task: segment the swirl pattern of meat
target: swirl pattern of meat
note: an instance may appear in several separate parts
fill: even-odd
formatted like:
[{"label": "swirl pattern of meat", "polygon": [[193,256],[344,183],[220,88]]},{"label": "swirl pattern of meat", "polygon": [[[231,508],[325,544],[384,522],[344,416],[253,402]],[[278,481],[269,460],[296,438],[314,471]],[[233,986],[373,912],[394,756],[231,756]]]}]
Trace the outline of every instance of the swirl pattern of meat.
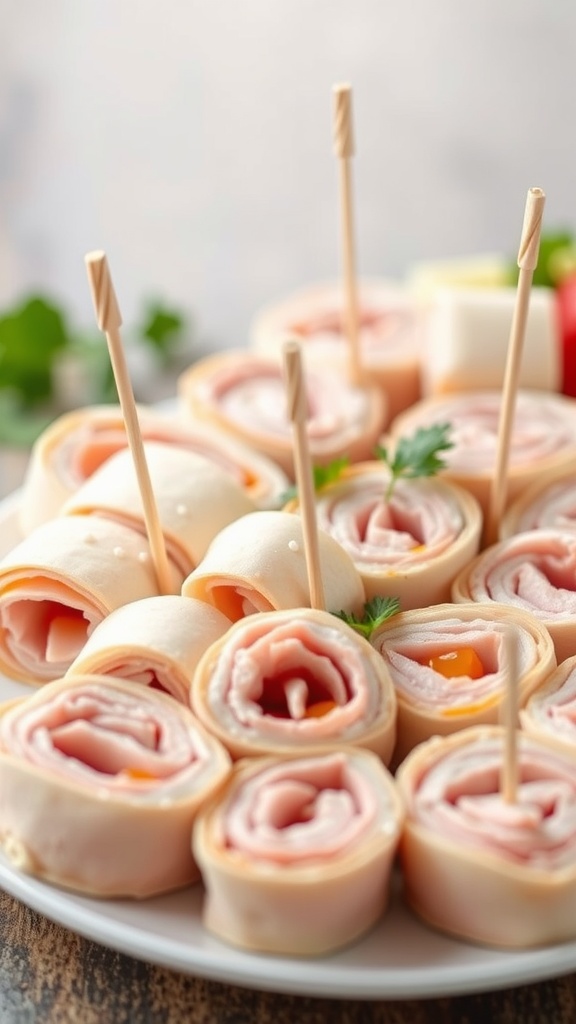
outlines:
[{"label": "swirl pattern of meat", "polygon": [[507,539],[518,533],[538,529],[576,530],[576,481],[572,471],[569,475],[553,481],[539,481],[522,493],[508,509],[501,524],[500,539]]},{"label": "swirl pattern of meat", "polygon": [[506,802],[501,791],[505,731],[496,727],[470,728],[447,738],[436,738],[418,746],[398,769],[397,782],[406,807],[406,824],[400,849],[407,900],[420,916],[436,927],[472,941],[495,946],[530,947],[576,938],[576,763],[555,745],[518,733],[518,782],[516,800]]},{"label": "swirl pattern of meat", "polygon": [[204,926],[226,941],[249,949],[292,955],[320,955],[341,947],[363,934],[383,913],[387,903],[391,867],[400,834],[403,812],[392,778],[375,755],[368,752],[343,748],[301,758],[261,759],[238,763],[224,792],[201,811],[194,829],[194,851],[206,888]]},{"label": "swirl pattern of meat", "polygon": [[523,729],[536,736],[542,736],[560,743],[572,752],[576,752],[576,654],[562,662],[557,668],[532,695],[526,705],[520,712],[520,720]]},{"label": "swirl pattern of meat", "polygon": [[389,470],[380,462],[367,462],[346,468],[336,482],[321,489],[316,498],[318,526],[333,537],[350,555],[362,579],[367,600],[377,596],[398,597],[402,609],[421,607],[449,599],[452,580],[478,551],[482,524],[481,510],[475,499],[463,489],[443,481],[421,479],[398,481],[390,500],[384,500],[390,477]]},{"label": "swirl pattern of meat", "polygon": [[48,684],[32,696],[8,703],[0,713],[0,834],[4,852],[20,869],[72,889],[105,897],[120,896],[145,897],[187,885],[199,876],[191,851],[192,824],[198,807],[222,785],[230,770],[230,760],[221,745],[198,724],[189,710],[167,695],[123,681],[87,676]]},{"label": "swirl pattern of meat", "polygon": [[383,659],[391,675],[398,701],[397,740],[393,761],[396,765],[419,743],[435,735],[447,735],[472,725],[497,724],[506,695],[507,667],[505,648],[507,637],[513,636],[516,649],[518,704],[523,705],[532,693],[554,670],[556,661],[553,642],[547,629],[530,613],[506,605],[472,603],[468,605],[446,604],[404,612],[389,620],[374,632],[370,641]]},{"label": "swirl pattern of meat", "polygon": [[490,547],[476,557],[468,567],[462,570],[453,583],[452,596],[455,602],[477,601],[482,602],[493,601],[514,606],[530,612],[540,619],[549,631],[554,641],[558,663],[572,655],[576,648],[576,533],[549,529],[541,529],[520,534]]},{"label": "swirl pattern of meat", "polygon": [[[183,409],[195,417],[218,425],[279,464],[288,475],[294,477],[292,425],[287,413],[286,390],[282,367],[275,361],[236,350],[207,357],[194,364],[180,377],[178,388]],[[383,428],[385,415],[385,400],[381,391],[373,386],[355,387],[342,375],[324,366],[321,372],[310,367],[306,374],[307,428],[310,453],[314,463],[324,464],[346,454],[354,461],[369,457]]]},{"label": "swirl pattern of meat", "polygon": [[371,749],[386,763],[390,760],[396,736],[396,698],[388,670],[370,644],[350,627],[328,612],[303,608],[251,616],[237,623],[202,656],[194,675],[191,691],[192,708],[201,720],[224,744],[234,757],[287,753],[338,741]]}]

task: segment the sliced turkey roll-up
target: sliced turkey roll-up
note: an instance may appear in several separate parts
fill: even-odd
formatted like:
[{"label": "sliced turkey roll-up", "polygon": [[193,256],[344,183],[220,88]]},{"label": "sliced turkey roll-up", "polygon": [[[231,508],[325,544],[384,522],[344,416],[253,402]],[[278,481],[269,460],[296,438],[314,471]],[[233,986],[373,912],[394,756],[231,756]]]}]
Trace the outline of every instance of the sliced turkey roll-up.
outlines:
[{"label": "sliced turkey roll-up", "polygon": [[[359,339],[362,364],[370,380],[381,387],[387,399],[389,419],[421,398],[420,378],[423,324],[412,293],[397,282],[389,280],[367,279],[359,281]],[[251,347],[263,356],[280,355],[282,345],[287,337],[296,337],[302,344],[308,365],[337,366],[346,374],[349,370],[349,343],[347,337],[345,292],[340,283],[321,283],[300,290],[260,310],[255,317],[250,328]]]},{"label": "sliced turkey roll-up", "polygon": [[234,757],[288,753],[322,743],[338,741],[372,750],[387,764],[391,757],[396,735],[396,699],[388,668],[367,640],[329,612],[299,608],[254,615],[235,623],[230,630],[208,648],[197,666],[190,693],[191,707],[210,731],[216,734]]},{"label": "sliced turkey roll-up", "polygon": [[474,942],[501,947],[530,947],[576,939],[576,762],[552,743],[518,733],[518,783],[516,800],[508,803],[500,793],[505,740],[504,731],[495,727],[477,727],[446,738],[435,738],[417,747],[401,765],[395,777],[406,807],[406,820],[400,851],[407,900],[415,912],[435,927]]},{"label": "sliced turkey roll-up", "polygon": [[555,480],[541,480],[524,491],[508,509],[502,521],[499,533],[501,539],[507,539],[518,533],[536,529],[549,528],[564,530],[576,530],[576,478],[572,469],[569,474]]},{"label": "sliced turkey roll-up", "polygon": [[[36,529],[0,561],[0,670],[10,677],[33,683],[43,683],[63,676],[97,625],[113,610],[138,599],[158,595],[158,588],[149,546],[142,534],[119,522],[98,516],[82,517],[69,516],[51,520]],[[182,575],[173,566],[175,591],[180,589]]]},{"label": "sliced turkey roll-up", "polygon": [[[501,391],[478,391],[432,398],[417,403],[394,421],[390,429],[392,438],[412,435],[417,428],[439,423],[450,423],[453,446],[443,455],[446,467],[442,472],[443,477],[463,486],[477,497],[485,515],[489,506],[491,483],[495,468],[501,400]],[[508,482],[508,503],[512,502],[526,487],[546,474],[557,476],[569,470],[576,462],[576,400],[550,392],[526,391],[518,392],[510,440]]]},{"label": "sliced turkey roll-up", "polygon": [[[214,536],[227,524],[253,510],[255,505],[223,469],[198,454],[162,444],[147,442],[144,447],[161,526],[171,558],[180,566],[185,576],[201,560]],[[128,449],[124,449],[109,458],[63,506],[62,515],[75,516],[94,514],[109,515],[144,533],[145,525],[141,494],[131,453]]]},{"label": "sliced turkey roll-up", "polygon": [[117,677],[165,691],[182,703],[189,705],[190,683],[200,657],[209,646],[225,634],[232,623],[221,612],[206,603],[175,595],[163,595],[137,601],[117,609],[109,615],[97,626],[65,675],[71,677],[87,673]]},{"label": "sliced turkey roll-up", "polygon": [[31,697],[7,703],[0,711],[0,841],[6,855],[19,869],[71,889],[103,897],[147,897],[190,884],[199,877],[191,850],[192,825],[199,806],[217,791],[230,772],[230,760],[218,741],[207,733],[190,712],[167,695],[120,680],[81,675],[72,681],[61,680],[47,685]]},{"label": "sliced turkey roll-up", "polygon": [[[279,511],[257,511],[236,520],[217,534],[201,562],[182,584],[182,595],[210,602],[233,621],[255,612],[305,607],[311,604],[302,524],[299,515]],[[365,599],[361,578],[350,557],[334,539],[320,530],[318,534],[319,557],[326,607],[331,611],[362,612]]]},{"label": "sliced turkey roll-up", "polygon": [[[234,349],[207,357],[195,363],[179,377],[178,389],[182,407],[195,417],[215,423],[279,464],[286,473],[293,477],[293,427],[287,412],[286,387],[282,368],[277,361]],[[328,463],[345,454],[353,461],[369,457],[383,428],[386,410],[383,393],[375,386],[355,387],[342,374],[324,365],[321,370],[309,367],[306,376],[306,393],[308,410],[307,429],[311,457],[316,464]]]},{"label": "sliced turkey roll-up", "polygon": [[520,721],[523,729],[537,737],[541,736],[553,740],[566,747],[572,754],[576,753],[576,656],[572,656],[561,663],[534,693],[520,713]]},{"label": "sliced turkey roll-up", "polygon": [[452,588],[452,597],[454,602],[499,602],[529,611],[545,625],[553,639],[558,663],[576,652],[576,532],[543,529],[523,533],[491,546],[475,558],[455,579]]},{"label": "sliced turkey roll-up", "polygon": [[397,742],[393,760],[396,765],[418,744],[436,734],[446,735],[473,725],[498,723],[502,705],[506,698],[507,674],[505,644],[512,626],[517,647],[516,661],[518,670],[517,689],[519,704],[524,704],[530,695],[550,674],[557,665],[552,639],[546,628],[530,613],[507,605],[473,603],[468,605],[446,604],[401,613],[374,631],[369,641],[383,659],[392,677],[398,701]]},{"label": "sliced turkey roll-up", "polygon": [[389,470],[380,462],[366,462],[344,469],[336,482],[321,489],[316,498],[318,526],[337,540],[350,555],[360,574],[368,601],[375,596],[397,597],[403,610],[449,600],[451,583],[457,574],[478,551],[483,518],[478,502],[464,489],[444,481],[425,479],[399,480],[389,501],[384,498],[390,478]]},{"label": "sliced turkey roll-up", "polygon": [[[65,501],[111,456],[128,445],[123,417],[119,408],[114,406],[93,406],[71,411],[56,419],[38,438],[32,450],[22,491],[20,514],[20,524],[24,533],[28,533],[38,525],[57,515]],[[140,407],[137,413],[143,440],[160,442],[196,452],[226,469],[258,507],[277,507],[280,496],[287,488],[287,477],[274,462],[263,457],[216,429],[208,429],[206,424],[183,423],[175,418]]]},{"label": "sliced turkey roll-up", "polygon": [[322,955],[354,941],[380,918],[387,906],[391,868],[404,814],[392,778],[376,756],[368,752],[344,748],[303,758],[257,759],[237,764],[223,792],[201,810],[194,827],[193,848],[207,890],[203,916],[205,927],[226,941],[251,950],[290,955]]}]

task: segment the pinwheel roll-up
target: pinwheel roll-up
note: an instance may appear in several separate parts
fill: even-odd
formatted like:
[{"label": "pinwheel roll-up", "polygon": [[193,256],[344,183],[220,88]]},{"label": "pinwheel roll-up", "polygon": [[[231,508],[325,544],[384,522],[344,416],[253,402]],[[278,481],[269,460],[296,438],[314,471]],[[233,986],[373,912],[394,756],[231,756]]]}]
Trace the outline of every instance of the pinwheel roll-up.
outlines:
[{"label": "pinwheel roll-up", "polygon": [[[420,374],[421,368],[423,323],[412,293],[398,282],[382,279],[366,279],[359,282],[359,339],[362,364],[371,381],[378,384],[386,395],[389,419],[421,398]],[[251,348],[264,356],[279,355],[283,343],[287,337],[297,338],[302,344],[308,364],[339,366],[344,373],[348,372],[349,356],[346,322],[345,293],[340,283],[321,283],[300,290],[280,301],[263,308],[255,317],[250,328]]]},{"label": "pinwheel roll-up", "polygon": [[205,927],[229,943],[252,950],[291,955],[322,955],[352,942],[372,926],[386,910],[391,869],[404,814],[391,776],[374,754],[345,747],[303,758],[259,759],[237,763],[223,793],[203,808],[194,825],[193,849],[207,890],[203,916]]},{"label": "pinwheel roll-up", "polygon": [[507,685],[506,637],[512,633],[516,645],[517,685],[518,702],[521,706],[556,667],[554,646],[548,630],[530,613],[507,605],[473,603],[468,605],[446,604],[401,613],[386,622],[373,633],[370,641],[389,669],[395,687],[398,703],[397,742],[393,760],[396,765],[418,744],[436,734],[446,735],[473,725],[498,723]]},{"label": "pinwheel roll-up", "polygon": [[[210,542],[220,529],[240,516],[254,510],[254,504],[224,470],[198,454],[162,444],[151,442],[144,444],[146,458],[160,522],[171,558],[180,566],[185,576],[204,556]],[[142,500],[131,453],[125,448],[107,460],[63,506],[62,514],[74,516],[95,514],[111,516],[144,533],[145,525]]]},{"label": "pinwheel roll-up", "polygon": [[[64,674],[98,624],[115,609],[134,601],[159,594],[149,545],[141,534],[118,522],[96,516],[84,517],[69,516],[51,520],[36,529],[0,561],[0,670],[10,677],[33,683],[45,683]],[[182,575],[173,567],[175,591],[181,586]]]},{"label": "pinwheel roll-up", "polygon": [[528,488],[509,506],[501,524],[499,535],[502,540],[507,539],[519,533],[537,529],[550,528],[564,530],[576,530],[576,478],[572,469],[569,474],[557,479],[540,481]]},{"label": "pinwheel roll-up", "polygon": [[[419,402],[396,419],[390,429],[392,439],[413,434],[416,429],[438,423],[449,423],[451,427],[450,438],[454,446],[444,454],[445,468],[442,475],[471,491],[480,503],[485,515],[488,509],[492,480],[495,468],[501,400],[501,391],[472,391],[465,393],[436,397]],[[520,391],[517,396],[510,440],[507,503],[512,502],[525,488],[546,474],[557,476],[566,472],[574,465],[576,458],[576,401],[565,396],[541,391]]]},{"label": "pinwheel roll-up", "polygon": [[184,886],[199,878],[191,850],[192,825],[199,806],[217,791],[230,772],[230,760],[220,744],[201,727],[190,711],[168,696],[124,681],[81,675],[73,681],[60,680],[47,685],[31,697],[7,703],[0,711],[0,841],[6,855],[22,870],[71,889],[103,897],[147,897]]},{"label": "pinwheel roll-up", "polygon": [[495,727],[478,727],[419,745],[400,767],[395,777],[406,808],[406,820],[400,849],[406,896],[413,909],[432,926],[474,942],[500,947],[530,947],[576,939],[576,761],[552,743],[518,733],[518,782],[516,799],[508,803],[500,793],[505,740],[504,731]]},{"label": "pinwheel roll-up", "polygon": [[[279,511],[257,511],[234,521],[214,538],[205,556],[194,571],[186,579],[182,587],[182,595],[210,602],[233,621],[256,612],[311,606],[302,522],[298,515]],[[326,605],[329,610],[361,613],[365,602],[364,590],[361,579],[350,557],[336,541],[322,531],[318,531],[319,558]]]},{"label": "pinwheel roll-up", "polygon": [[165,691],[178,701],[188,705],[190,682],[201,656],[208,647],[225,634],[232,623],[221,612],[206,603],[175,595],[162,595],[136,601],[115,610],[98,625],[66,673],[67,678],[89,673],[120,678]]},{"label": "pinwheel roll-up", "polygon": [[[194,417],[217,424],[257,451],[275,461],[293,478],[293,428],[288,415],[285,383],[282,367],[277,361],[236,350],[207,357],[195,363],[179,377],[178,388],[182,408]],[[324,365],[321,370],[309,367],[306,376],[306,393],[308,410],[307,429],[311,459],[317,464],[326,464],[345,454],[353,461],[370,456],[384,425],[386,411],[383,393],[373,385],[362,387],[353,386],[342,374]]]},{"label": "pinwheel roll-up", "polygon": [[562,662],[532,695],[526,705],[520,711],[521,726],[525,731],[538,737],[547,738],[565,746],[572,754],[576,753],[576,654]]},{"label": "pinwheel roll-up", "polygon": [[542,529],[523,533],[491,546],[475,558],[455,579],[452,589],[452,597],[454,602],[496,602],[510,605],[529,611],[538,618],[551,634],[555,646],[557,661],[561,662],[576,652],[576,532]]},{"label": "pinwheel roll-up", "polygon": [[[38,438],[32,450],[21,495],[20,524],[25,535],[46,520],[57,515],[65,502],[109,457],[127,446],[128,442],[121,410],[113,406],[93,406],[71,411],[56,419]],[[275,463],[260,456],[222,432],[207,429],[206,424],[183,423],[175,418],[140,407],[138,413],[141,434],[146,442],[154,441],[196,452],[226,469],[258,507],[278,507],[280,495],[287,489],[287,478]]]},{"label": "pinwheel roll-up", "polygon": [[336,482],[321,489],[316,498],[318,526],[340,543],[350,555],[362,579],[367,600],[377,596],[397,597],[403,610],[449,600],[452,580],[478,551],[483,518],[478,502],[464,489],[440,480],[418,479],[397,482],[389,502],[384,498],[390,478],[389,470],[381,463],[368,462],[345,468]]},{"label": "pinwheel roll-up", "polygon": [[332,614],[317,610],[300,608],[251,616],[235,623],[228,632],[208,648],[199,663],[193,678],[190,697],[192,708],[209,730],[219,737],[234,758],[266,754],[280,755],[332,742],[340,742],[373,750],[387,764],[391,757],[396,735],[396,697],[387,667],[365,638]]}]

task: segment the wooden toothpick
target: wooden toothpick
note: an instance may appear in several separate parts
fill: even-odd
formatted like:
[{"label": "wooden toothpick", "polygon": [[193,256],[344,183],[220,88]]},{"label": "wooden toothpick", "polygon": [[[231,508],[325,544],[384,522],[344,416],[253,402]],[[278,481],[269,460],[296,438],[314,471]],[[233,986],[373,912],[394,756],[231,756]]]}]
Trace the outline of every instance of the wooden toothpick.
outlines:
[{"label": "wooden toothpick", "polygon": [[545,194],[540,188],[531,188],[528,192],[518,258],[519,275],[516,296],[516,300],[508,346],[498,430],[496,461],[485,528],[485,545],[496,543],[500,522],[506,505],[509,452],[524,341],[533,275],[537,265]]},{"label": "wooden toothpick", "polygon": [[311,604],[311,608],[325,610],[325,601],[320,564],[313,469],[310,457],[306,427],[307,413],[307,406],[303,378],[301,352],[298,342],[290,340],[284,344],[283,349],[288,415],[293,425],[295,474],[301,512]]},{"label": "wooden toothpick", "polygon": [[344,278],[346,301],[346,329],[349,351],[350,378],[354,384],[359,385],[362,381],[362,371],[359,334],[359,306],[354,244],[353,213],[350,159],[354,153],[351,106],[351,88],[349,84],[344,83],[333,86],[333,98],[334,102],[333,119],[334,151],[339,163],[341,220]]},{"label": "wooden toothpick", "polygon": [[504,721],[504,757],[501,784],[501,791],[504,801],[508,803],[515,803],[517,798],[518,778],[518,704],[517,688],[518,672],[517,642],[516,631],[513,627],[508,627],[505,632],[503,638],[503,646],[505,682]]},{"label": "wooden toothpick", "polygon": [[149,475],[133,392],[120,333],[122,320],[105,253],[99,250],[86,254],[85,259],[98,327],[105,333],[119,399],[142,500],[145,524],[160,593],[169,594],[174,592],[164,538]]}]

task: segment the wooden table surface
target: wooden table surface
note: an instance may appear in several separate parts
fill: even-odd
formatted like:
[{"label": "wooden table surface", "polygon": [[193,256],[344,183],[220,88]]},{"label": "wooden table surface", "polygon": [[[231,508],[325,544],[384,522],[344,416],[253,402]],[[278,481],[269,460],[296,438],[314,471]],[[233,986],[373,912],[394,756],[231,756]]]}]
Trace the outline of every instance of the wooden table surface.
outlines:
[{"label": "wooden table surface", "polygon": [[418,1001],[347,1001],[286,996],[234,987],[183,975],[133,959],[86,940],[53,923],[6,894],[0,892],[0,1024],[184,1024],[320,1024],[325,1021],[335,1024],[517,1024],[572,1024],[576,1019],[576,975],[495,993]]}]

